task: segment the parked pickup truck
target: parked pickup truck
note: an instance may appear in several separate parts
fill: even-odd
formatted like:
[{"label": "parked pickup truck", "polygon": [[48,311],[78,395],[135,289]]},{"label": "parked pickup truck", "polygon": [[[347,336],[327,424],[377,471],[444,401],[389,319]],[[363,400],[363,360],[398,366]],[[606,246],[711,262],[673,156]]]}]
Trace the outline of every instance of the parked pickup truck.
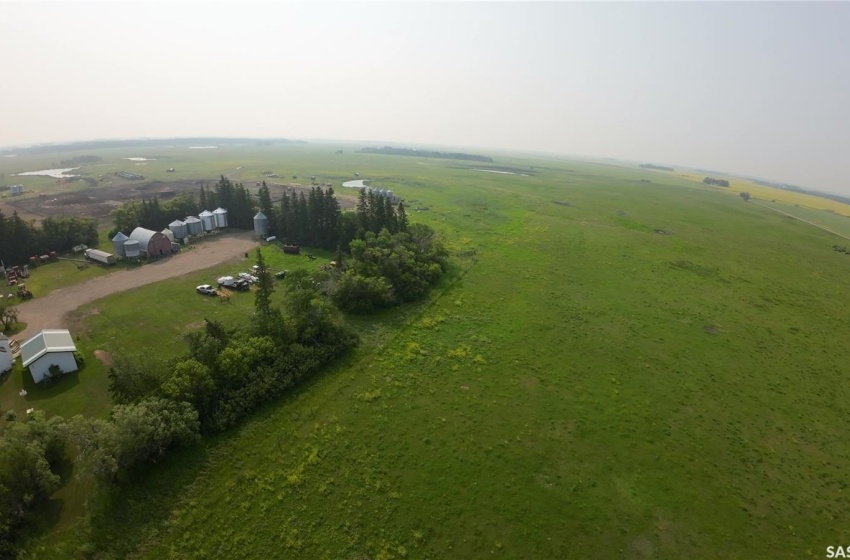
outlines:
[{"label": "parked pickup truck", "polygon": [[214,296],[218,295],[216,289],[210,285],[206,284],[202,285],[196,287],[196,292],[200,294]]}]

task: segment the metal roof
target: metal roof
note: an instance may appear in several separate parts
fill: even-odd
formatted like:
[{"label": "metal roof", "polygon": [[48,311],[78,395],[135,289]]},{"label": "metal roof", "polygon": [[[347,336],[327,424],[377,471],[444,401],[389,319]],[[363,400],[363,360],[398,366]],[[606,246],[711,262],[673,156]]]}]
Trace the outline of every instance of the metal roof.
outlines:
[{"label": "metal roof", "polygon": [[258,212],[254,217],[255,220],[266,220],[268,219],[266,215],[261,212]]},{"label": "metal roof", "polygon": [[126,235],[119,231],[112,239],[112,241],[125,241],[129,238]]},{"label": "metal roof", "polygon": [[76,347],[68,330],[59,329],[51,330],[46,329],[25,342],[21,346],[21,357],[23,362],[23,366],[27,367],[41,357],[48,353],[57,352],[71,352],[76,351]]},{"label": "metal roof", "polygon": [[187,217],[184,221],[184,223],[188,224],[189,223],[196,223],[201,221],[196,217],[192,216],[187,216]]},{"label": "metal roof", "polygon": [[227,211],[227,210],[220,207],[213,211],[214,214],[219,214],[228,212]]},{"label": "metal roof", "polygon": [[184,222],[179,220],[176,220],[169,224],[170,229],[172,227],[178,227],[183,226],[186,224]]},{"label": "metal roof", "polygon": [[136,227],[130,235],[130,239],[138,241],[142,250],[147,252],[149,244],[151,240],[158,232],[157,232],[140,227]]},{"label": "metal roof", "polygon": [[209,217],[213,215],[213,213],[207,210],[205,210],[199,214],[199,217]]}]

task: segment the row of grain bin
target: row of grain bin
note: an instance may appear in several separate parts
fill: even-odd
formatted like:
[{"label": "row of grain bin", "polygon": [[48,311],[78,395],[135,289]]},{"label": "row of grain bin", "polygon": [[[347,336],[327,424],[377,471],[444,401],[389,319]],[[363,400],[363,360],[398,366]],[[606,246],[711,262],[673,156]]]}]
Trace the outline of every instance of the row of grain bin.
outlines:
[{"label": "row of grain bin", "polygon": [[192,216],[188,216],[184,221],[176,220],[169,225],[168,229],[173,233],[173,237],[177,239],[184,239],[190,236],[199,235],[203,232],[209,232],[215,229],[224,228],[228,226],[227,210],[219,208],[212,212],[206,210],[200,213],[198,217]]},{"label": "row of grain bin", "polygon": [[136,228],[129,237],[119,231],[112,240],[113,247],[115,254],[127,258],[138,258],[143,255],[148,257],[163,256],[169,253],[176,246],[180,246],[176,242],[219,228],[228,227],[227,210],[219,208],[212,212],[204,211],[198,217],[188,216],[184,221],[176,220],[171,223],[161,232],[156,232],[142,228]]}]

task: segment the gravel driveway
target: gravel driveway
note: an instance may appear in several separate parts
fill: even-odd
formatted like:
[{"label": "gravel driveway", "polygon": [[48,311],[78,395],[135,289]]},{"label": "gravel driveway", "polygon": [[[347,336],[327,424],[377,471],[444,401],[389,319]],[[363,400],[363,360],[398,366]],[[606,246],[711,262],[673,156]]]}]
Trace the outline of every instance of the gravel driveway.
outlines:
[{"label": "gravel driveway", "polygon": [[236,234],[223,234],[214,239],[206,240],[193,249],[143,266],[133,270],[124,270],[92,279],[80,284],[58,289],[43,297],[37,297],[18,305],[19,320],[27,324],[26,329],[13,337],[22,343],[43,329],[56,328],[67,328],[67,314],[83,305],[112,294],[140,287],[150,283],[180,276],[188,273],[244,258],[244,254],[257,246],[251,232]]}]

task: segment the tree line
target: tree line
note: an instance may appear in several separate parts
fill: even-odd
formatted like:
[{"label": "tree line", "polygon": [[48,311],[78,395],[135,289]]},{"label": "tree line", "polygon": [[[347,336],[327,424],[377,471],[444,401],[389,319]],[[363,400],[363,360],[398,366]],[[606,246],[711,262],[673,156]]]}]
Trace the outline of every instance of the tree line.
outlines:
[{"label": "tree line", "polygon": [[96,246],[98,242],[97,221],[91,218],[71,217],[45,218],[39,227],[34,221],[25,221],[15,212],[8,218],[0,210],[0,258],[7,266],[28,264],[30,257],[49,253],[51,251],[63,252],[81,244]]}]

